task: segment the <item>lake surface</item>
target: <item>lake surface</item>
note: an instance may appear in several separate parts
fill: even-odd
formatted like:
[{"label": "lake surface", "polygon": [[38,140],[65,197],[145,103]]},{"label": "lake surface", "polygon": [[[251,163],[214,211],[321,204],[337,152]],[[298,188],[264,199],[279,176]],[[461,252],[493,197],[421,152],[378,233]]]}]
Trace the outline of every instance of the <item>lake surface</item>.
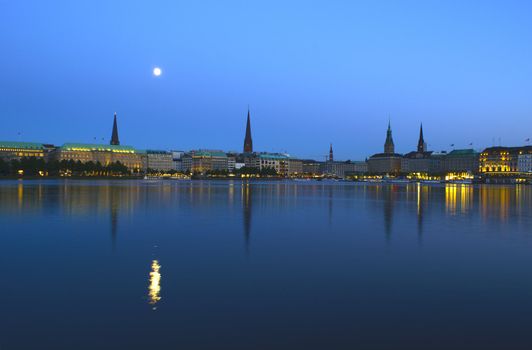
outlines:
[{"label": "lake surface", "polygon": [[435,186],[308,182],[124,181],[4,181],[0,182],[0,349],[532,349],[532,187],[448,185]]}]

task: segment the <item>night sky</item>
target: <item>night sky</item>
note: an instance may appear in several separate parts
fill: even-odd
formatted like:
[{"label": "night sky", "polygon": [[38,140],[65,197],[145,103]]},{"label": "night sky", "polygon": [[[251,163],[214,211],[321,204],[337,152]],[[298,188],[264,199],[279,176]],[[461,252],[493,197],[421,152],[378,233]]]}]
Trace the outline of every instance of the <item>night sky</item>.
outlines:
[{"label": "night sky", "polygon": [[[254,147],[259,151],[286,151],[295,156],[322,159],[332,141],[336,159],[362,159],[374,153],[382,152],[387,124],[390,116],[397,152],[407,152],[416,148],[420,121],[424,124],[425,138],[431,150],[450,150],[450,143],[466,149],[471,142],[476,150],[495,144],[522,145],[532,134],[532,3],[528,1],[358,1],[195,1],[0,1],[0,140],[31,141],[59,144],[67,142],[110,142],[113,113],[117,111],[121,143],[141,148],[189,150],[199,148],[242,150],[248,104],[251,110]],[[156,78],[152,73],[154,67],[162,68],[162,75]]]}]

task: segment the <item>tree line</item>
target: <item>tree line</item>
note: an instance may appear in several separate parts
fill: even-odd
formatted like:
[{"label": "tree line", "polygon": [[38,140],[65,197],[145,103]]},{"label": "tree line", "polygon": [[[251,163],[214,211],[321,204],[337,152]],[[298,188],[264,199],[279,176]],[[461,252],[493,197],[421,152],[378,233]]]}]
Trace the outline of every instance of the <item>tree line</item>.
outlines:
[{"label": "tree line", "polygon": [[5,176],[58,176],[62,175],[81,176],[103,176],[132,175],[131,171],[123,164],[118,161],[110,164],[104,165],[99,162],[90,161],[86,162],[71,160],[55,160],[45,161],[44,159],[35,157],[23,157],[19,159],[5,160],[0,158],[0,175]]},{"label": "tree line", "polygon": [[[14,159],[8,160],[0,158],[0,176],[116,176],[139,175],[133,172],[126,166],[118,161],[110,164],[104,165],[99,162],[90,161],[86,162],[71,160],[52,160],[46,161],[42,158],[32,157],[22,157],[19,159]],[[238,176],[247,175],[252,175],[264,177],[273,176],[279,176],[278,172],[272,167],[268,167],[261,169],[250,167],[245,167],[238,169],[234,169],[233,174]],[[223,177],[231,174],[226,170],[209,170],[202,173],[195,173],[194,176],[206,176]],[[155,169],[147,169],[146,174],[158,174],[162,172]],[[180,172],[173,170],[164,171],[165,174],[175,174]]]}]

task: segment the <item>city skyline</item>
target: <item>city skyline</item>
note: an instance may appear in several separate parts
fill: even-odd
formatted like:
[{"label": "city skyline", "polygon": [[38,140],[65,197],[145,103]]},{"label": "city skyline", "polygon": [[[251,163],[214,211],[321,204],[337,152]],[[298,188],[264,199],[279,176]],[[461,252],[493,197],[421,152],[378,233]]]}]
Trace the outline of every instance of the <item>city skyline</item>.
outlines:
[{"label": "city skyline", "polygon": [[[423,121],[429,148],[433,150],[450,149],[450,143],[461,149],[471,143],[478,149],[498,144],[519,145],[530,136],[532,104],[527,92],[532,90],[531,34],[532,26],[527,15],[531,5],[521,2],[420,3],[401,5],[393,2],[365,3],[336,2],[307,7],[303,2],[257,4],[225,3],[134,5],[127,2],[95,2],[90,4],[22,2],[3,5],[0,17],[0,42],[6,53],[0,59],[4,69],[0,108],[3,124],[0,140],[42,140],[59,144],[72,141],[89,142],[108,138],[107,119],[116,110],[122,122],[121,141],[142,148],[214,148],[232,150],[241,150],[242,118],[249,103],[253,115],[254,148],[267,151],[287,151],[304,158],[327,155],[327,145],[333,142],[338,159],[362,159],[382,147],[382,131],[390,116],[393,126],[397,151],[404,153],[416,148],[417,126]],[[42,136],[42,124],[54,125]],[[161,69],[159,77],[152,74],[155,68]]]},{"label": "city skyline", "polygon": [[[419,131],[419,137],[417,143],[417,152],[423,152],[428,151],[438,153],[442,152],[445,153],[449,151],[460,149],[474,149],[479,152],[487,148],[500,146],[505,147],[511,147],[528,146],[530,143],[530,137],[523,141],[520,145],[511,145],[495,144],[495,139],[493,145],[481,148],[475,148],[472,142],[460,148],[461,144],[450,144],[448,148],[439,150],[430,149],[429,145],[424,139],[423,128],[423,124],[421,121]],[[273,153],[269,150],[265,149],[253,149],[253,145],[251,127],[251,113],[248,105],[245,128],[244,145],[242,149],[243,153]],[[120,145],[118,130],[117,114],[115,111],[113,118],[111,137],[107,139],[103,137],[99,139],[95,136],[92,141],[82,142],[86,144],[103,145],[107,144],[114,145]],[[406,155],[412,152],[412,149],[405,152],[395,152],[395,146],[392,135],[392,130],[391,121],[389,118],[384,145],[384,153],[396,153],[399,155]],[[330,142],[328,154],[323,154],[318,156],[302,157],[287,150],[276,150],[272,152],[274,153],[286,154],[301,159],[312,159],[317,161],[332,160],[333,150],[333,143]],[[237,149],[227,149],[203,147],[196,147],[195,150],[218,150],[236,153],[240,153]],[[160,151],[170,151],[172,150],[191,151],[195,149],[187,149],[176,147],[166,147]],[[366,155],[363,159],[349,158],[342,159],[339,161],[352,161],[367,160],[372,154]],[[37,143],[59,146],[62,144],[55,144],[37,139]],[[146,147],[145,150],[155,150],[155,147]],[[35,142],[35,140],[25,140],[22,142]],[[20,140],[2,140],[5,141],[11,141],[20,142]],[[129,143],[128,146],[135,146],[134,143]],[[70,142],[63,142],[64,145]],[[376,154],[381,153],[378,150]]]}]

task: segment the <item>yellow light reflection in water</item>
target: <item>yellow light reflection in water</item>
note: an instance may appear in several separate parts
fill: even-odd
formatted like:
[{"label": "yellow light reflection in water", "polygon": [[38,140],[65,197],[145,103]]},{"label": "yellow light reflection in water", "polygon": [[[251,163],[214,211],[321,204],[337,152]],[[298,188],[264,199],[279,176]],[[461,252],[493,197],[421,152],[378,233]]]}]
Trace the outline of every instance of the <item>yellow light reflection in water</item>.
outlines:
[{"label": "yellow light reflection in water", "polygon": [[449,213],[454,215],[456,213],[457,197],[457,190],[456,185],[452,184],[447,184],[445,188],[445,198],[446,208]]},{"label": "yellow light reflection in water", "polygon": [[22,208],[23,201],[24,197],[24,189],[23,184],[19,182],[17,189],[18,199],[18,205],[19,209]]},{"label": "yellow light reflection in water", "polygon": [[445,188],[446,210],[452,215],[456,214],[459,208],[461,214],[467,214],[473,205],[473,201],[474,195],[472,186],[467,184],[458,185],[454,184],[447,184]]},{"label": "yellow light reflection in water", "polygon": [[161,300],[160,293],[161,288],[160,283],[161,279],[161,275],[159,271],[161,267],[157,260],[153,260],[151,267],[152,269],[150,273],[149,297],[149,304],[154,305]]}]

